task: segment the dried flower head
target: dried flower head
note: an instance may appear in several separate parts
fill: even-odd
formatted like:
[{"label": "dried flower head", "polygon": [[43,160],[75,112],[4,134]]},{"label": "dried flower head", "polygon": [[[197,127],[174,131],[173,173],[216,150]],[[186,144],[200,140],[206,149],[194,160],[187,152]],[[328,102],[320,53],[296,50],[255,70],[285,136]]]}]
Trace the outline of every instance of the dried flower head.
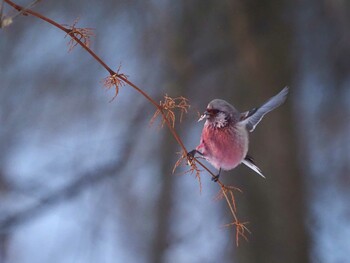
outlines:
[{"label": "dried flower head", "polygon": [[229,200],[232,206],[234,212],[236,212],[237,211],[235,198],[234,193],[234,191],[238,191],[238,192],[242,193],[242,190],[236,187],[232,186],[230,186],[222,184],[221,187],[221,188],[218,193],[215,197],[215,200],[220,200],[226,197],[225,196],[225,195],[229,197],[228,201]]},{"label": "dried flower head", "polygon": [[78,41],[85,45],[85,46],[90,47],[91,41],[91,36],[95,36],[93,28],[80,28],[76,27],[77,22],[78,24],[79,18],[77,18],[73,23],[72,25],[62,25],[64,26],[69,30],[65,37],[70,36],[71,38],[68,43],[69,48],[69,52],[73,50],[74,47],[78,45]]},{"label": "dried flower head", "polygon": [[172,172],[175,173],[176,169],[181,165],[185,165],[185,164],[190,166],[191,167],[184,172],[181,174],[194,174],[199,184],[200,192],[202,191],[202,187],[201,178],[200,174],[202,170],[199,169],[196,162],[194,157],[189,156],[186,152],[182,151],[184,152],[177,153],[181,155],[180,157],[175,164]]},{"label": "dried flower head", "polygon": [[237,211],[235,198],[233,192],[236,191],[242,192],[239,188],[231,186],[227,186],[221,183],[220,185],[221,187],[220,191],[216,198],[219,199],[225,198],[227,204],[230,210],[230,212],[233,218],[233,222],[228,224],[224,225],[226,227],[235,226],[236,230],[236,244],[238,247],[239,243],[239,238],[242,237],[247,241],[248,239],[246,235],[246,232],[250,234],[251,233],[247,227],[245,225],[249,223],[247,222],[240,222],[237,216],[236,211]]},{"label": "dried flower head", "polygon": [[250,223],[248,222],[242,222],[236,221],[225,225],[223,226],[225,227],[229,227],[234,226],[236,229],[236,237],[235,235],[236,242],[236,246],[239,246],[239,241],[240,237],[244,238],[247,242],[248,240],[246,233],[247,233],[251,234],[250,230],[245,226]]},{"label": "dried flower head", "polygon": [[156,111],[151,119],[150,123],[153,124],[156,118],[161,114],[163,118],[161,124],[162,128],[167,120],[173,128],[175,127],[175,123],[176,117],[174,109],[175,110],[180,110],[180,123],[182,120],[184,112],[185,113],[187,113],[190,106],[187,99],[186,98],[182,96],[174,98],[171,97],[166,94],[164,97],[164,101],[160,101],[158,109]]},{"label": "dried flower head", "polygon": [[124,80],[127,80],[128,76],[122,73],[118,73],[120,72],[120,67],[122,66],[119,66],[117,72],[104,78],[102,82],[104,87],[105,87],[108,89],[112,88],[112,86],[115,90],[115,94],[111,100],[112,101],[116,98],[119,92],[120,87],[126,84]]}]

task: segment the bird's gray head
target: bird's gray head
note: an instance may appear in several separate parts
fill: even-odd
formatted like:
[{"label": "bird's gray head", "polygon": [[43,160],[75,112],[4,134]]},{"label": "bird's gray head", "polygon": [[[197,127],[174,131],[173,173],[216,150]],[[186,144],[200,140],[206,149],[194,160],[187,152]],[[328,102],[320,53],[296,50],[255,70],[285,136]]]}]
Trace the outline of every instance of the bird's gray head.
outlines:
[{"label": "bird's gray head", "polygon": [[230,124],[234,124],[239,120],[240,114],[232,105],[225,101],[220,99],[213,99],[208,105],[206,110],[199,120],[199,121],[204,119],[205,118],[206,118],[208,123],[214,127],[217,128],[221,128],[225,127]]}]

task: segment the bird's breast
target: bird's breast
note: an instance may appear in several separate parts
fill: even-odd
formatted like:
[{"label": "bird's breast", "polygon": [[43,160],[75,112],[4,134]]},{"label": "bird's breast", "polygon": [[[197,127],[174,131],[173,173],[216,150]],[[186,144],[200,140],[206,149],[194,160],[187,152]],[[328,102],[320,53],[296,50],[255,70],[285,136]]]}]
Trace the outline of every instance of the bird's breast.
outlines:
[{"label": "bird's breast", "polygon": [[247,131],[243,127],[229,126],[221,129],[213,128],[209,125],[205,125],[202,132],[201,141],[200,145],[197,148],[203,155],[215,168],[219,169],[230,170],[234,168],[239,165],[246,155],[248,150],[248,136]]}]

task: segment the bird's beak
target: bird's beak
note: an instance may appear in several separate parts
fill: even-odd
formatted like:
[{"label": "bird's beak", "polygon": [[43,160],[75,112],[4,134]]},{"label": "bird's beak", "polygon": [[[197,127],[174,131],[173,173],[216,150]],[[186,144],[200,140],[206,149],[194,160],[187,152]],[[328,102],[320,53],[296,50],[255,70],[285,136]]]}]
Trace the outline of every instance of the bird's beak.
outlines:
[{"label": "bird's beak", "polygon": [[200,117],[198,120],[198,122],[202,121],[203,119],[207,118],[208,114],[209,115],[208,111],[205,111]]}]

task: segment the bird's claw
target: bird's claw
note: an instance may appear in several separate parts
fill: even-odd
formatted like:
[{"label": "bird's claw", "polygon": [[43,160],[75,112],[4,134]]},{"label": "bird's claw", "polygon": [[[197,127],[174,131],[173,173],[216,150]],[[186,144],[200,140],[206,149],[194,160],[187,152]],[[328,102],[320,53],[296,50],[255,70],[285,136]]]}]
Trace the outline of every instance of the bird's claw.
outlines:
[{"label": "bird's claw", "polygon": [[217,175],[212,177],[211,179],[213,182],[217,182],[219,178],[220,174]]},{"label": "bird's claw", "polygon": [[188,166],[189,165],[191,165],[192,160],[193,162],[194,157],[197,152],[197,150],[195,149],[187,153]]},{"label": "bird's claw", "polygon": [[217,182],[221,173],[221,168],[220,168],[218,173],[215,177],[214,175],[211,180],[214,182]]},{"label": "bird's claw", "polygon": [[193,159],[197,151],[197,149],[196,151],[195,149],[187,153],[187,158],[191,160]]}]

